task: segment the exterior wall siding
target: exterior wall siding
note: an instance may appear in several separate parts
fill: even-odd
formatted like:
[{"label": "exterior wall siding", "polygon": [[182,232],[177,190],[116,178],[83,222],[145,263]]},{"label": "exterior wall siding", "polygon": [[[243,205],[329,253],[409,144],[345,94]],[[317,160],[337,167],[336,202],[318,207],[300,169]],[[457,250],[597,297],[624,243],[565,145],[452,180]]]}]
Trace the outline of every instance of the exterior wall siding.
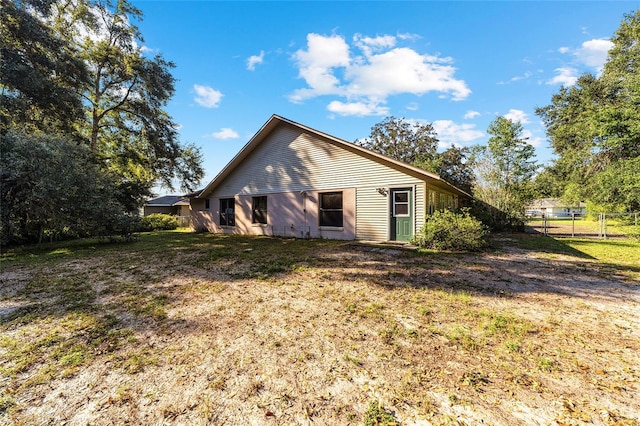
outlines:
[{"label": "exterior wall siding", "polygon": [[427,213],[427,206],[426,202],[427,192],[427,186],[425,182],[421,182],[416,185],[415,192],[414,217],[415,224],[414,227],[414,236],[420,232],[424,224]]},{"label": "exterior wall siding", "polygon": [[[207,230],[211,232],[293,236],[297,237],[355,239],[382,241],[389,239],[390,213],[390,196],[381,194],[378,188],[412,188],[414,200],[414,234],[420,230],[428,210],[428,190],[435,190],[444,194],[444,189],[429,186],[425,181],[367,157],[360,152],[353,152],[341,145],[337,145],[319,136],[309,134],[298,127],[283,123],[274,129],[263,141],[220,182],[209,195],[210,209],[204,210],[204,200],[192,200],[193,227],[197,230]],[[343,191],[344,226],[340,229],[324,229],[319,226],[318,193],[327,191]],[[251,223],[251,210],[252,196],[268,195],[268,225],[256,225]],[[219,222],[219,202],[220,198],[235,198],[236,227],[220,227]]]},{"label": "exterior wall siding", "polygon": [[267,224],[252,224],[252,202],[253,195],[241,195],[233,197],[235,201],[235,226],[220,226],[220,199],[225,197],[215,197],[211,199],[210,210],[200,210],[192,213],[195,230],[219,233],[279,236],[303,238],[355,239],[355,190],[351,188],[342,188],[334,190],[343,192],[343,227],[321,227],[319,223],[319,194],[324,191],[311,191],[262,194],[267,196]]}]

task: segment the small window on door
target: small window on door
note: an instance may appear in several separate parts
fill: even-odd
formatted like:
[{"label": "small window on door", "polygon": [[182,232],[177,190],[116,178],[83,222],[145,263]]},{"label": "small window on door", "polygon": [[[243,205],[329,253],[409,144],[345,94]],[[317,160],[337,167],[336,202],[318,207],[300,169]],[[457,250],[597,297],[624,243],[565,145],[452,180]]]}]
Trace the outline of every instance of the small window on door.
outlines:
[{"label": "small window on door", "polygon": [[267,224],[267,196],[252,197],[252,223],[257,224]]},{"label": "small window on door", "polygon": [[327,227],[343,227],[343,196],[342,192],[328,192],[319,194],[320,200],[320,221],[320,226]]},{"label": "small window on door", "polygon": [[394,217],[405,217],[410,216],[409,205],[409,191],[394,191],[393,208],[393,213]]},{"label": "small window on door", "polygon": [[220,200],[220,208],[219,212],[220,216],[220,226],[235,226],[235,198],[224,198]]}]

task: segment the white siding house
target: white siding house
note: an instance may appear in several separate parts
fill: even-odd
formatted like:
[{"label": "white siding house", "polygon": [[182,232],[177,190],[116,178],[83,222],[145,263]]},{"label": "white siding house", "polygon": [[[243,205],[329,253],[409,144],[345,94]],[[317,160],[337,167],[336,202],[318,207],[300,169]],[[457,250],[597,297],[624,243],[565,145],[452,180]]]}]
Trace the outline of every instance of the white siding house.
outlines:
[{"label": "white siding house", "polygon": [[443,207],[453,207],[470,199],[469,195],[442,180],[439,176],[411,166],[278,116],[274,114],[230,162],[191,202],[193,223],[196,230],[220,233],[235,233],[384,241],[391,240],[409,240],[421,227],[428,212]]},{"label": "white siding house", "polygon": [[526,215],[530,217],[537,217],[541,216],[562,218],[563,217],[582,216],[586,214],[586,205],[584,202],[576,203],[566,203],[559,199],[555,198],[543,198],[534,200],[530,205],[526,207]]}]

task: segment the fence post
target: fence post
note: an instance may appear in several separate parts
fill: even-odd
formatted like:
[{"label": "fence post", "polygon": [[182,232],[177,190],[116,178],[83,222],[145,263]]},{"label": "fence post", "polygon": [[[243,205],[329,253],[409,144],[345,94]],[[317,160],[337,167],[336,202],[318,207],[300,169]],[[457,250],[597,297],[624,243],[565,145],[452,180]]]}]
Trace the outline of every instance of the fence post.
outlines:
[{"label": "fence post", "polygon": [[598,233],[598,237],[601,238],[602,238],[602,213],[599,213]]},{"label": "fence post", "polygon": [[572,221],[572,238],[576,237],[575,236],[575,213],[573,212],[571,213]]},{"label": "fence post", "polygon": [[606,213],[603,213],[603,234],[605,241],[607,238],[607,226]]}]

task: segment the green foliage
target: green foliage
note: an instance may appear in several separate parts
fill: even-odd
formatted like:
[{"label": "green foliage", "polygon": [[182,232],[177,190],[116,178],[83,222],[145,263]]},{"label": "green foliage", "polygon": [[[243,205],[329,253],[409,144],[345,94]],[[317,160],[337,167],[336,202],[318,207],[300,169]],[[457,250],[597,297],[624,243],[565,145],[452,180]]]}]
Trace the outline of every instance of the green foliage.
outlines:
[{"label": "green foliage", "polygon": [[193,145],[179,143],[175,122],[164,109],[174,93],[175,80],[170,71],[175,65],[158,55],[151,59],[143,54],[141,33],[133,23],[141,18],[141,13],[125,0],[116,2],[37,0],[10,1],[2,0],[0,10],[0,132],[2,139],[2,202],[1,243],[17,243],[91,235],[129,235],[136,225],[134,215],[158,180],[170,189],[174,181],[180,181],[184,190],[191,190],[203,176],[201,152]]},{"label": "green foliage", "polygon": [[424,248],[440,250],[455,250],[474,251],[479,250],[486,246],[486,230],[482,223],[477,219],[471,216],[468,211],[456,212],[447,210],[443,211],[437,211],[428,217],[420,232],[414,238],[413,243]]},{"label": "green foliage", "polygon": [[387,117],[382,121],[374,125],[368,138],[356,141],[355,143],[366,148],[377,152],[408,164],[415,164],[429,162],[435,158],[438,141],[436,137],[436,132],[431,124],[410,123],[403,118]]},{"label": "green foliage", "polygon": [[5,412],[12,407],[15,406],[15,400],[12,395],[7,393],[4,393],[0,395],[0,414],[4,413]]},{"label": "green foliage", "polygon": [[545,168],[534,178],[533,189],[534,198],[558,198],[562,197],[564,189],[564,183],[561,177],[556,172],[553,168]]},{"label": "green foliage", "polygon": [[44,0],[24,0],[20,2],[2,0],[0,10],[0,89],[0,130],[5,131],[10,126],[17,126],[24,130],[29,129],[45,130],[51,128],[67,133],[73,132],[72,123],[82,116],[82,101],[77,95],[77,88],[87,79],[87,70],[84,63],[77,58],[77,53],[43,21],[34,13],[47,14],[50,1]]},{"label": "green foliage", "polygon": [[437,153],[438,141],[436,132],[431,123],[422,124],[409,122],[403,118],[388,117],[373,126],[369,138],[354,141],[355,143],[363,147],[425,170],[436,173],[448,182],[461,189],[470,193],[474,182],[474,178],[469,148],[459,148],[452,146],[441,153]]},{"label": "green foliage", "polygon": [[523,229],[525,206],[533,199],[533,188],[532,179],[538,167],[534,160],[535,150],[527,141],[527,137],[523,136],[523,128],[520,122],[515,122],[499,115],[490,125],[487,132],[491,136],[487,146],[475,147],[475,165],[477,176],[477,182],[474,188],[474,195],[479,201],[474,208],[485,223],[493,229]]},{"label": "green foliage", "polygon": [[141,229],[146,231],[167,230],[172,230],[177,229],[179,224],[178,219],[176,216],[165,214],[156,213],[143,217],[141,220]]},{"label": "green foliage", "polygon": [[592,191],[590,199],[593,202],[604,207],[609,211],[640,211],[640,156],[635,158],[619,160],[613,162],[606,168],[593,176],[593,180],[590,184]]},{"label": "green foliage", "polygon": [[439,154],[439,166],[437,170],[438,175],[448,182],[470,194],[475,183],[475,176],[473,171],[474,161],[471,155],[471,150],[465,147],[461,148],[453,146]]},{"label": "green foliage", "polygon": [[550,105],[537,109],[536,113],[541,117],[547,128],[547,134],[557,157],[550,167],[551,173],[557,177],[559,192],[566,201],[584,201],[598,204],[606,210],[616,211],[621,208],[627,211],[636,211],[640,209],[640,194],[637,189],[640,184],[640,174],[637,167],[640,154],[640,39],[640,9],[632,14],[626,15],[612,41],[614,46],[609,52],[609,57],[600,76],[588,74],[582,75],[574,86],[569,88],[564,87],[552,97]]},{"label": "green foliage", "polygon": [[0,188],[2,199],[2,208],[0,212],[0,243],[23,243],[93,235],[130,234],[133,225],[131,217],[124,213],[122,206],[116,199],[117,191],[112,180],[91,161],[91,154],[86,147],[60,138],[43,135],[38,136],[13,131],[0,135],[0,147],[3,154],[0,158]]},{"label": "green foliage", "polygon": [[392,413],[388,411],[377,401],[371,401],[365,415],[363,426],[394,426],[399,424]]},{"label": "green foliage", "polygon": [[95,4],[87,0],[79,0],[76,5],[59,9],[52,18],[56,31],[77,51],[89,70],[87,82],[79,91],[85,101],[87,119],[78,124],[88,140],[91,150],[102,162],[104,167],[118,174],[122,180],[122,185],[129,189],[144,188],[148,191],[158,180],[168,188],[172,188],[174,178],[180,179],[184,191],[192,191],[203,175],[199,150],[193,145],[182,145],[178,139],[177,126],[164,109],[175,92],[175,80],[170,71],[175,65],[158,54],[152,58],[146,57],[140,47],[143,43],[138,29],[134,23],[142,18],[142,13],[125,0],[114,3],[107,2]]}]

